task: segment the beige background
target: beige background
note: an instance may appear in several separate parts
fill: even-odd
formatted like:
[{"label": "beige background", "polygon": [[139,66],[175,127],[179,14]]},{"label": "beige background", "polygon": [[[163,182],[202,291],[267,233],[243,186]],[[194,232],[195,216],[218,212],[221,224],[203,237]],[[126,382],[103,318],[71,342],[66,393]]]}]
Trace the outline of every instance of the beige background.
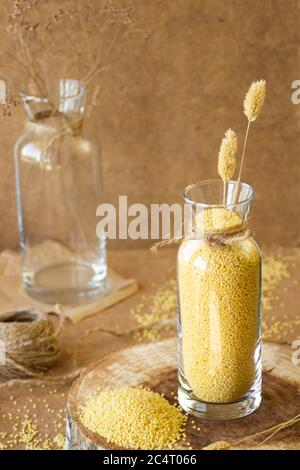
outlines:
[{"label": "beige background", "polygon": [[[300,191],[300,107],[291,103],[291,83],[300,77],[299,67],[300,23],[300,0],[133,0],[121,3],[135,6],[135,30],[118,45],[118,58],[111,69],[101,77],[102,97],[97,126],[101,138],[105,182],[108,201],[116,201],[119,194],[127,194],[130,202],[180,202],[182,189],[188,184],[198,180],[216,177],[216,159],[221,137],[228,127],[234,128],[242,139],[246,123],[242,110],[242,101],[249,84],[254,80],[263,78],[267,80],[268,92],[265,110],[251,130],[243,179],[256,187],[256,199],[252,222],[257,238],[261,243],[299,245]],[[12,149],[23,125],[24,113],[18,109],[12,117],[0,121],[0,213],[1,219],[0,248],[17,246],[18,240]],[[0,11],[1,28],[5,28],[8,0],[1,0]],[[146,243],[121,241],[113,243],[119,247],[138,246]]]}]

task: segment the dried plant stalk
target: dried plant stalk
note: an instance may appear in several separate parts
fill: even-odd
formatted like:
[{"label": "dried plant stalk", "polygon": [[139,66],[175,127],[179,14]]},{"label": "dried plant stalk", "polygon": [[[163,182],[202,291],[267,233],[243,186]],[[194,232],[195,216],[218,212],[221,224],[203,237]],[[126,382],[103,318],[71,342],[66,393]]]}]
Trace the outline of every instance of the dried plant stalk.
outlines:
[{"label": "dried plant stalk", "polygon": [[[33,95],[47,99],[49,106],[53,113],[57,113],[57,82],[61,78],[72,78],[90,85],[92,80],[108,68],[115,59],[113,51],[121,35],[125,33],[133,22],[134,7],[124,7],[119,0],[62,0],[58,2],[46,2],[42,0],[13,0],[8,22],[7,32],[10,36],[8,50],[3,51],[0,72],[7,83],[9,79],[11,102],[15,99],[20,89],[24,89]],[[17,70],[18,74],[14,76],[14,83],[11,84],[12,70]],[[95,107],[95,101],[89,100],[88,107]],[[34,91],[28,90],[29,80]],[[90,90],[90,96],[93,96],[93,90]]]},{"label": "dried plant stalk", "polygon": [[255,121],[260,114],[262,110],[264,104],[266,93],[266,80],[261,80],[252,83],[245,97],[244,102],[244,112],[249,121],[251,122]]},{"label": "dried plant stalk", "polygon": [[272,427],[251,435],[247,436],[236,441],[231,445],[241,444],[240,443],[258,436],[263,435],[268,433],[272,433],[270,435],[257,445],[257,446],[261,445],[270,439],[279,432],[287,428],[300,422],[300,414],[297,415],[291,419],[281,423]]},{"label": "dried plant stalk", "polygon": [[233,203],[237,203],[238,195],[240,190],[240,186],[241,178],[245,155],[246,146],[248,138],[250,128],[250,124],[255,121],[261,112],[264,104],[266,93],[266,80],[261,80],[252,83],[245,97],[244,102],[244,113],[248,120],[244,142],[241,160],[239,170],[237,182],[234,194]]},{"label": "dried plant stalk", "polygon": [[228,450],[236,445],[253,438],[270,433],[272,433],[255,446],[257,447],[262,445],[272,438],[279,432],[283,430],[300,422],[300,413],[291,419],[276,425],[272,427],[256,433],[242,438],[232,443],[225,441],[217,441],[206,446],[201,450]]},{"label": "dried plant stalk", "polygon": [[225,136],[222,140],[219,152],[218,159],[218,170],[219,174],[223,181],[223,204],[225,208],[226,202],[226,189],[227,183],[233,176],[235,171],[236,165],[237,141],[237,137],[234,131],[230,129],[228,129],[225,134]]},{"label": "dried plant stalk", "polygon": [[204,450],[230,450],[231,446],[227,441],[217,441],[213,443],[212,443],[207,446],[201,449]]}]

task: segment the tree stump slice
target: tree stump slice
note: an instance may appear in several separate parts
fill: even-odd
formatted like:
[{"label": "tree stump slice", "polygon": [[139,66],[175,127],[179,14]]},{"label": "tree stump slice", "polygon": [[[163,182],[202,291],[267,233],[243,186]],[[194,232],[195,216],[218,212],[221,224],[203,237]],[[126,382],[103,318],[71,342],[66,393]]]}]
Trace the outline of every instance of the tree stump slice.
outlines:
[{"label": "tree stump slice", "polygon": [[[67,449],[106,450],[117,450],[121,448],[110,444],[102,437],[88,430],[81,422],[79,416],[80,406],[85,403],[88,397],[99,389],[116,388],[123,386],[145,386],[159,393],[163,393],[172,404],[177,393],[176,340],[172,338],[155,343],[144,344],[128,348],[109,355],[96,365],[90,368],[78,379],[74,383],[69,394],[67,425]],[[187,423],[186,432],[189,442],[194,450],[201,449],[211,443],[222,440],[232,443],[242,438],[261,431],[288,420],[300,413],[300,366],[293,365],[291,358],[292,349],[288,346],[265,342],[263,350],[263,402],[259,410],[245,418],[233,421],[219,422],[206,421],[190,416]],[[231,446],[235,449],[300,449],[300,423],[280,432],[264,445],[259,445],[265,436],[250,439],[239,445]],[[177,449],[185,449],[183,442],[178,442]],[[194,429],[195,425],[201,430]]]}]

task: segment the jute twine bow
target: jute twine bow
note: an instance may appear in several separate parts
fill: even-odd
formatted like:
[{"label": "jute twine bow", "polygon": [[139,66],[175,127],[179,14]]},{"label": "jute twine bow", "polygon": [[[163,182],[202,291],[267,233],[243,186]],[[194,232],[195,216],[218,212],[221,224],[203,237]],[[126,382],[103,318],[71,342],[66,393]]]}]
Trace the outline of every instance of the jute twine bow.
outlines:
[{"label": "jute twine bow", "polygon": [[42,150],[42,153],[40,162],[42,166],[46,166],[49,162],[47,158],[48,151],[53,145],[56,141],[67,135],[71,136],[75,136],[80,133],[80,126],[76,129],[68,125],[53,126],[42,123],[38,121],[27,121],[27,130],[33,130],[39,135],[45,136],[49,135],[49,132],[53,134],[45,146]]},{"label": "jute twine bow", "polygon": [[31,310],[21,310],[10,312],[0,314],[0,340],[1,348],[0,375],[7,378],[39,378],[44,377],[43,373],[53,366],[56,362],[60,354],[59,341],[59,337],[64,323],[65,317],[61,315],[57,328],[55,328],[53,322],[49,320],[48,315],[42,311],[30,309]]},{"label": "jute twine bow", "polygon": [[205,243],[212,246],[230,246],[240,241],[250,238],[252,234],[251,230],[248,228],[247,224],[242,224],[237,227],[221,232],[210,232],[200,231],[194,228],[191,230],[191,234],[188,236],[170,238],[170,239],[160,241],[154,244],[151,249],[152,253],[157,253],[157,249],[167,246],[178,243],[180,243],[185,240],[201,240]]}]

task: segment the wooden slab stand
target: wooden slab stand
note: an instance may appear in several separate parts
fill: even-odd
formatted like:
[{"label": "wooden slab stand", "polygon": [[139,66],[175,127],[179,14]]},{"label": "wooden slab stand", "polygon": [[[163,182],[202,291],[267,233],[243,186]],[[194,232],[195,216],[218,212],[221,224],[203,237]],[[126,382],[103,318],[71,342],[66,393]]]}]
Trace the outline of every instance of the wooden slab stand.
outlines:
[{"label": "wooden slab stand", "polygon": [[[101,362],[87,370],[72,386],[68,406],[67,449],[107,450],[120,449],[116,446],[109,445],[105,439],[87,429],[81,422],[79,418],[79,408],[93,392],[100,388],[127,386],[146,386],[157,392],[162,393],[173,403],[177,390],[176,349],[176,341],[174,337],[157,343],[143,344],[119,351],[104,358]],[[300,412],[300,366],[293,365],[291,358],[292,349],[288,346],[271,343],[265,343],[263,351],[264,378],[263,383],[263,402],[259,410],[250,416],[239,420],[226,422],[214,422],[200,420],[190,416],[187,425],[187,436],[194,450],[199,449],[213,442],[223,440],[233,443],[242,437],[251,435],[292,418]],[[281,432],[263,446],[258,446],[264,437],[250,439],[241,445],[232,447],[238,449],[267,449],[300,449],[300,423]],[[184,449],[183,442],[178,442],[178,449]],[[192,421],[196,422],[196,427],[200,427],[200,431],[195,430]]]}]

